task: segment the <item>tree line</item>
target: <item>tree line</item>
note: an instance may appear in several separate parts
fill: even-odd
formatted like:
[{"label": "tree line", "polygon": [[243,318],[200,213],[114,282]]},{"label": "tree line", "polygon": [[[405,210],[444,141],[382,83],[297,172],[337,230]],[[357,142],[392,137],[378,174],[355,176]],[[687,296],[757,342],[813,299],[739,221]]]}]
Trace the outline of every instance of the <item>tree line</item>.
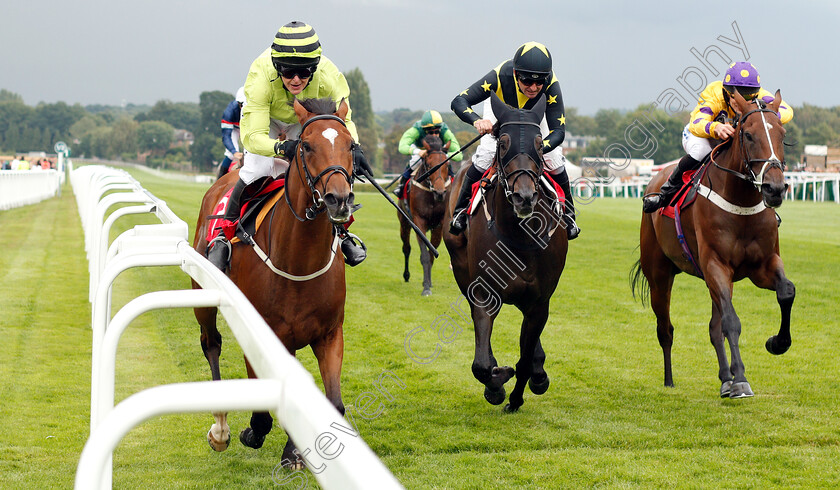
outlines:
[{"label": "tree line", "polygon": [[[151,106],[133,105],[117,106],[68,104],[61,102],[26,105],[20,95],[0,88],[0,153],[7,154],[34,151],[50,151],[58,140],[70,144],[74,156],[143,161],[152,167],[166,167],[209,173],[224,154],[219,124],[222,113],[234,95],[223,91],[200,92],[198,103],[161,100]],[[583,156],[604,157],[617,150],[634,158],[651,158],[658,164],[677,159],[682,155],[681,133],[688,119],[688,113],[671,114],[642,105],[633,110],[601,109],[592,116],[580,114],[573,106],[566,109],[567,135],[590,136],[587,148],[567,150],[569,160],[577,164]],[[397,146],[402,133],[418,120],[426,109],[414,110],[403,108],[377,113],[373,113],[370,89],[361,71],[357,68],[344,73],[351,91],[350,101],[362,146],[377,171],[390,173],[402,171],[408,157],[398,153]],[[799,161],[805,145],[840,146],[840,106],[828,108],[806,104],[794,108],[794,120],[786,125],[786,157],[789,164]],[[458,119],[453,113],[433,107],[439,111],[462,145],[475,138],[476,130]],[[474,153],[474,146],[464,151],[467,159]],[[193,142],[184,139],[189,133]]]}]

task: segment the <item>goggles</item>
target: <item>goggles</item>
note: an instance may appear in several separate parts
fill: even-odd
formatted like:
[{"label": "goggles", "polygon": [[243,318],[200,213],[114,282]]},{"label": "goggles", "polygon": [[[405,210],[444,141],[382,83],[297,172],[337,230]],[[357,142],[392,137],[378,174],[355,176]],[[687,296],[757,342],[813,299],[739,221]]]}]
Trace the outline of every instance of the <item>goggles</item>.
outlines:
[{"label": "goggles", "polygon": [[525,86],[540,85],[545,85],[548,77],[544,74],[524,72],[516,72],[517,79]]}]

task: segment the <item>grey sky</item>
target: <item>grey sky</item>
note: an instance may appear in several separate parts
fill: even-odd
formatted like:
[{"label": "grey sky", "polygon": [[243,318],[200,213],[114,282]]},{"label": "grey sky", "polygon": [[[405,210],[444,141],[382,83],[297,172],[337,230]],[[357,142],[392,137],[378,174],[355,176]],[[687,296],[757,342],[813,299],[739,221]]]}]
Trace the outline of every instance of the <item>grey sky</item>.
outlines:
[{"label": "grey sky", "polygon": [[[553,55],[555,72],[560,80],[566,105],[591,115],[601,108],[632,108],[652,101],[670,87],[689,97],[676,79],[695,66],[709,82],[714,78],[689,51],[692,47],[703,53],[713,43],[734,60],[745,58],[741,51],[717,39],[719,35],[737,41],[731,24],[736,21],[751,61],[760,70],[763,86],[772,91],[779,87],[790,104],[840,105],[838,48],[840,40],[835,33],[840,21],[840,3],[833,0],[790,2],[779,1],[706,3],[667,1],[522,2],[438,0],[307,0],[294,2],[258,0],[223,1],[149,0],[126,2],[99,0],[4,2],[0,32],[0,87],[21,94],[27,104],[61,101],[86,104],[152,104],[161,99],[196,102],[202,90],[224,90],[232,93],[242,84],[251,61],[270,43],[278,27],[294,19],[310,23],[319,35],[325,52],[343,71],[359,67],[368,81],[375,110],[435,108],[447,112],[452,97],[511,55],[521,43],[532,40],[546,44]],[[725,64],[712,53],[711,68],[723,69]],[[700,75],[689,75],[689,83],[700,83]]]}]

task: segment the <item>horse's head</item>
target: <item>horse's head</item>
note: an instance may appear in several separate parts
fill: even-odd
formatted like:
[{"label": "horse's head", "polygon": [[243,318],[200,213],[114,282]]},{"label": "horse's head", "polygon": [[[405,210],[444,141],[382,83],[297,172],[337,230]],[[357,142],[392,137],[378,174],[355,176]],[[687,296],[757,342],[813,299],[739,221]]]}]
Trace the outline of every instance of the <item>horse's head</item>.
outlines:
[{"label": "horse's head", "polygon": [[[425,162],[425,168],[429,169],[435,167],[447,159],[446,154],[450,145],[450,141],[443,145],[441,138],[436,135],[427,135],[423,141],[423,145],[426,151]],[[446,184],[449,178],[449,172],[448,165],[441,165],[428,177],[429,187],[434,197],[435,202],[441,202],[443,201],[446,188]]]},{"label": "horse's head", "polygon": [[785,182],[783,173],[785,166],[783,141],[785,133],[778,114],[779,106],[782,100],[780,91],[776,91],[774,100],[768,103],[758,100],[748,102],[736,91],[732,97],[724,89],[724,96],[736,113],[737,133],[733,138],[733,148],[741,155],[746,172],[746,179],[760,191],[764,202],[767,207],[775,208],[781,205],[788,186]]},{"label": "horse's head", "polygon": [[345,223],[351,218],[354,196],[352,189],[353,151],[354,141],[344,122],[349,110],[347,102],[342,100],[336,112],[334,101],[328,98],[293,101],[294,110],[301,125],[300,141],[296,153],[296,163],[309,188],[315,207],[325,206],[330,220],[335,223]]},{"label": "horse's head", "polygon": [[527,218],[531,216],[537,203],[539,189],[538,182],[543,169],[543,138],[540,132],[540,123],[544,116],[546,101],[543,94],[531,110],[510,108],[493,93],[491,97],[492,110],[498,119],[493,131],[497,139],[497,148],[496,161],[499,172],[500,181],[506,196],[513,206],[514,212],[519,218]]}]

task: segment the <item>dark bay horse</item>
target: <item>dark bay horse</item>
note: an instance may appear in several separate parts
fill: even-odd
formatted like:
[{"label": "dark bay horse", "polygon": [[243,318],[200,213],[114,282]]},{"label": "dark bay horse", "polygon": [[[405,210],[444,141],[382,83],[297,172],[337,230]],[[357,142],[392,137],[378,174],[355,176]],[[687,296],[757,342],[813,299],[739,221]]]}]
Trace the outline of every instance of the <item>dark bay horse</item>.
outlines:
[{"label": "dark bay horse", "polygon": [[[712,314],[709,326],[710,339],[719,361],[720,397],[740,398],[752,396],[738,344],[742,325],[732,305],[733,282],[748,278],[758,287],[775,291],[781,310],[781,325],[778,334],[768,339],[765,346],[771,354],[783,354],[790,346],[790,314],[795,295],[794,284],[786,278],[779,252],[778,226],[773,209],[781,205],[787,186],[784,180],[784,131],[777,113],[782,97],[777,90],[774,102],[765,106],[762,102],[747,102],[737,93],[727,101],[736,113],[736,133],[730,140],[712,150],[712,162],[700,182],[700,198],[680,214],[684,240],[694,261],[683,251],[673,218],[657,213],[643,214],[640,236],[640,258],[631,274],[631,287],[645,298],[648,292],[657,321],[657,336],[664,355],[664,384],[672,387],[671,353],[674,328],[670,319],[671,288],[676,274],[682,272],[705,279],[712,301]],[[661,172],[649,183],[646,193],[656,192],[668,177],[669,172]],[[727,361],[724,339],[728,341],[732,364]]]},{"label": "dark bay horse", "polygon": [[[469,301],[475,329],[475,354],[472,370],[475,377],[485,385],[484,398],[496,406],[505,400],[505,384],[515,373],[516,383],[504,411],[516,411],[523,403],[524,388],[527,383],[534,394],[544,394],[550,385],[544,368],[545,354],[540,342],[540,336],[548,319],[550,299],[555,290],[565,265],[568,243],[559,210],[555,208],[556,198],[541,190],[539,182],[543,172],[542,139],[539,124],[543,117],[546,103],[543,95],[531,111],[510,108],[493,94],[491,104],[498,121],[493,129],[498,141],[494,163],[499,179],[486,193],[484,207],[473,215],[464,233],[456,236],[448,233],[448,225],[467,166],[459,172],[448,196],[443,238],[451,257],[454,275],[461,291]],[[499,367],[491,346],[491,334],[502,303],[515,305],[523,314],[520,335],[520,357],[514,369],[508,366]]]},{"label": "dark bay horse", "polygon": [[[418,182],[412,177],[409,181],[412,190],[403,194],[400,204],[417,226],[424,234],[431,230],[431,243],[436,249],[440,243],[442,235],[442,222],[445,208],[444,195],[450,181],[448,165],[442,165],[423,182]],[[450,143],[443,145],[441,139],[435,135],[427,135],[422,142],[427,153],[415,173],[420,176],[445,160]],[[403,277],[407,283],[410,277],[409,266],[409,258],[411,251],[411,237],[414,233],[406,218],[398,212],[400,223],[400,234],[405,261]],[[431,268],[435,259],[425,244],[418,236],[418,245],[421,253],[420,258],[424,273],[422,296],[431,295]]]},{"label": "dark bay horse", "polygon": [[[336,103],[329,99],[312,99],[302,102],[294,101],[295,113],[302,126],[299,143],[287,173],[285,191],[287,199],[281,200],[255,236],[256,241],[283,276],[271,270],[247,244],[233,244],[229,276],[259,312],[290,353],[310,345],[318,362],[327,397],[340,413],[344,414],[340,388],[340,377],[343,355],[343,323],[346,291],[344,259],[334,238],[334,223],[345,223],[350,219],[354,200],[352,180],[353,161],[351,147],[353,140],[344,122],[349,107],[343,100],[336,112]],[[220,380],[219,361],[222,340],[216,325],[216,308],[195,308],[195,315],[201,326],[201,344],[214,380]],[[203,198],[194,243],[195,249],[202,254],[206,248],[207,217],[228,189],[235,185],[237,174],[228,174],[213,185]],[[240,433],[242,444],[259,449],[272,426],[272,416],[266,412],[254,412],[249,426]],[[213,413],[216,421],[207,435],[212,448],[222,452],[229,445],[230,433],[225,413]],[[289,439],[283,453],[283,460],[296,461],[294,442]],[[254,378],[254,372],[246,359],[247,376]]]}]

